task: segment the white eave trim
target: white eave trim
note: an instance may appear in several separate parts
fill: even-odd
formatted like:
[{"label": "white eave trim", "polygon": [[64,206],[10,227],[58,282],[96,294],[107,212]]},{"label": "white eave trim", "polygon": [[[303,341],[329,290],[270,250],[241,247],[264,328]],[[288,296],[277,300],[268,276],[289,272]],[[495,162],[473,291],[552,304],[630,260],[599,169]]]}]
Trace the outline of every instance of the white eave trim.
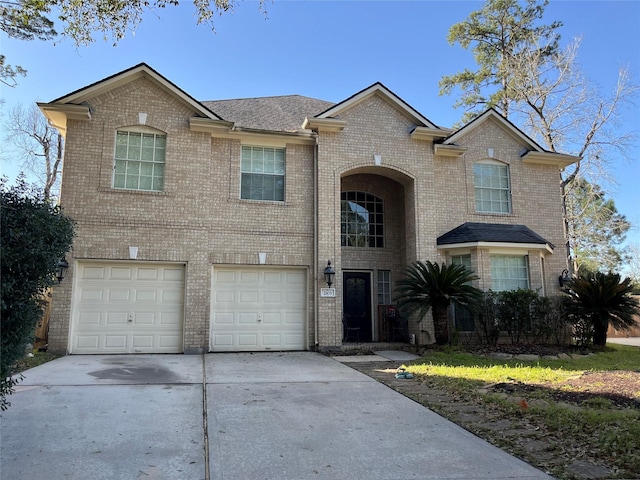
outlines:
[{"label": "white eave trim", "polygon": [[37,105],[48,120],[49,124],[58,130],[63,137],[66,137],[67,123],[68,120],[74,120],[87,121],[91,120],[91,113],[89,107],[85,105],[48,103],[37,103]]},{"label": "white eave trim", "polygon": [[434,144],[434,151],[435,155],[439,156],[450,157],[459,157],[465,153],[468,149],[467,147],[463,147],[458,145],[442,144]]},{"label": "white eave trim", "polygon": [[561,169],[563,169],[581,159],[580,157],[565,154],[546,152],[529,151],[522,156],[523,163],[537,164],[554,165]]},{"label": "white eave trim", "polygon": [[303,123],[302,128],[326,132],[340,132],[344,129],[347,124],[345,120],[334,118],[310,118],[306,117]]},{"label": "white eave trim", "polygon": [[416,126],[411,133],[411,136],[413,139],[420,140],[432,141],[436,139],[440,139],[445,138],[453,132],[447,129],[432,128],[419,126]]},{"label": "white eave trim", "polygon": [[466,248],[508,249],[519,250],[545,250],[553,254],[553,248],[549,243],[543,244],[500,242],[462,242],[464,243],[438,245],[437,250],[450,250]]},{"label": "white eave trim", "polygon": [[234,123],[222,120],[217,120],[208,118],[196,117],[190,117],[189,120],[189,126],[191,131],[199,132],[216,133],[228,133],[233,127]]},{"label": "white eave trim", "polygon": [[189,126],[191,131],[209,133],[212,137],[239,140],[243,144],[255,144],[270,146],[285,147],[287,143],[300,144],[315,144],[315,133],[309,130],[300,130],[296,132],[291,132],[264,130],[253,129],[234,126],[233,122],[196,117],[189,118]]}]

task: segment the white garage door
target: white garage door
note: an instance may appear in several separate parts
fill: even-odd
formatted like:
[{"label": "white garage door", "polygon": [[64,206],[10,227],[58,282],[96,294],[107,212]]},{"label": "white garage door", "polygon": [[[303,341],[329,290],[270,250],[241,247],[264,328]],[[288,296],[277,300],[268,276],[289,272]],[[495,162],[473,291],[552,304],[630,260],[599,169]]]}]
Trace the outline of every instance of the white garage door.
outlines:
[{"label": "white garage door", "polygon": [[301,350],[305,349],[306,315],[306,270],[216,267],[213,270],[210,345],[210,350],[216,352],[227,351],[258,351]]},{"label": "white garage door", "polygon": [[184,279],[185,270],[183,265],[134,263],[103,263],[78,263],[76,274],[70,352],[77,354],[128,353],[181,353],[183,349]]}]

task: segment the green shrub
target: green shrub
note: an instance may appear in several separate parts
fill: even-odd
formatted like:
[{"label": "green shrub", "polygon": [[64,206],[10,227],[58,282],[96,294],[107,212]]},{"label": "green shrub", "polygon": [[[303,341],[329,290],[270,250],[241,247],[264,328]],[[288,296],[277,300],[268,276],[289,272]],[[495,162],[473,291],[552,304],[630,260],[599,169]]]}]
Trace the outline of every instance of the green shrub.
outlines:
[{"label": "green shrub", "polygon": [[1,221],[1,239],[0,264],[2,281],[0,285],[0,321],[1,331],[0,370],[0,409],[4,410],[10,405],[6,398],[12,391],[18,380],[11,378],[13,364],[24,355],[26,344],[32,342],[35,326],[42,315],[42,293],[54,283],[58,262],[69,249],[72,243],[74,226],[73,221],[62,214],[60,208],[45,200],[42,191],[26,183],[22,175],[14,186],[7,186],[7,178],[0,179]]}]

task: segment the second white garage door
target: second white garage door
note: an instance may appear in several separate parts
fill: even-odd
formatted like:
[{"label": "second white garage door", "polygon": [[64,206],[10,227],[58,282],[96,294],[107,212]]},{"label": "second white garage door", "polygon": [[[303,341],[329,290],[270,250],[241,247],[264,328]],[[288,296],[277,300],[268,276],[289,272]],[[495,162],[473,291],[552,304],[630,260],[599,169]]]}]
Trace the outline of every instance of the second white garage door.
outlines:
[{"label": "second white garage door", "polygon": [[210,350],[214,352],[304,350],[306,346],[306,271],[297,269],[215,267],[213,271],[211,317]]}]

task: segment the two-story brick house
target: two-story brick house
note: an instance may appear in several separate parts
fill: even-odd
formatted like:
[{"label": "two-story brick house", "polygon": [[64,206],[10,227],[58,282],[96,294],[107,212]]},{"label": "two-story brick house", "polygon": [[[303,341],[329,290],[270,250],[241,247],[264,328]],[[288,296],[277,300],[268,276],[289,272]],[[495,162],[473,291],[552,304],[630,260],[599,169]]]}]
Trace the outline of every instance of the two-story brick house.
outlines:
[{"label": "two-story brick house", "polygon": [[[77,221],[77,237],[67,257],[71,268],[54,293],[49,336],[50,350],[71,353],[199,352],[328,349],[342,346],[345,337],[343,319],[347,318],[361,343],[389,340],[389,333],[380,316],[393,301],[393,287],[405,267],[415,260],[464,263],[479,275],[478,287],[485,289],[533,288],[549,296],[558,293],[557,279],[565,264],[559,171],[577,158],[547,152],[492,109],[457,131],[438,127],[379,82],[336,104],[300,96],[289,96],[200,102],[143,63],[38,107],[66,137],[61,202],[66,213]],[[433,343],[432,320],[416,323],[414,318],[408,327],[419,343]],[[329,260],[337,273],[329,290],[323,274]]]}]

